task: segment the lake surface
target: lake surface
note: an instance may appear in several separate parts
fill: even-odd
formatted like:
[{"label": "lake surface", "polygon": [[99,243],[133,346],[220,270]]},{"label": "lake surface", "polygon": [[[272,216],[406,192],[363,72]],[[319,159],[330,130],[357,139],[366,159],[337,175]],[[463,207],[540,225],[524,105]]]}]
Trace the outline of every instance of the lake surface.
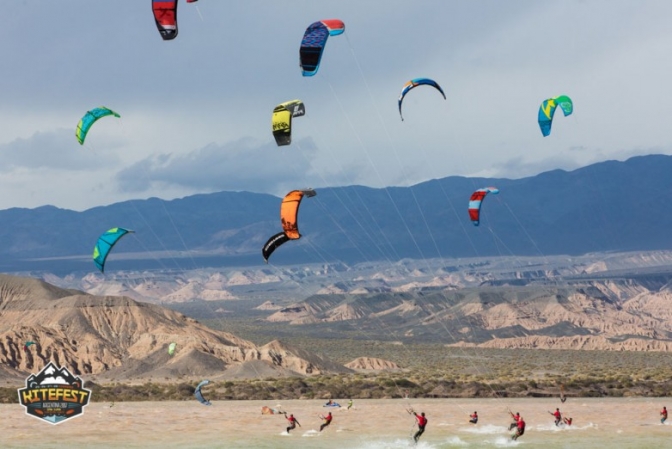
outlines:
[{"label": "lake surface", "polygon": [[[83,415],[55,426],[26,415],[21,405],[0,405],[0,448],[11,448],[303,448],[391,449],[413,447],[420,449],[461,447],[468,448],[502,447],[555,448],[656,448],[669,447],[672,436],[672,425],[660,425],[659,412],[664,405],[672,408],[672,398],[583,399],[570,397],[563,405],[558,399],[463,399],[355,400],[353,409],[338,408],[324,409],[322,400],[252,401],[215,401],[212,406],[204,406],[196,401],[174,402],[143,402],[93,403],[85,408]],[[405,411],[408,407],[425,412],[429,420],[426,431],[415,447],[410,435],[414,432],[415,418]],[[507,409],[521,413],[527,424],[526,434],[517,441],[511,441],[508,426],[511,420]],[[261,415],[262,405],[284,410],[294,414],[302,425],[286,435],[286,422],[283,415]],[[572,427],[556,427],[550,414],[557,406],[564,415],[573,417]],[[334,416],[332,424],[320,433],[321,415],[331,410]],[[477,425],[468,424],[468,414],[478,411],[480,419]],[[346,405],[347,399],[338,402]]]}]

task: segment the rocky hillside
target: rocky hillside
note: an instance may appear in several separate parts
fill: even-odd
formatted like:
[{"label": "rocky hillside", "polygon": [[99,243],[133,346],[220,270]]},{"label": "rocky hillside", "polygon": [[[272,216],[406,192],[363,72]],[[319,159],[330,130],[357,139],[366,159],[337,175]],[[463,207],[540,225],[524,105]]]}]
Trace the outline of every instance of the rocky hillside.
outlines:
[{"label": "rocky hillside", "polygon": [[[159,306],[138,302],[126,297],[90,295],[81,291],[57,288],[40,280],[0,275],[0,374],[21,377],[40,369],[50,360],[64,365],[77,374],[92,374],[119,380],[134,378],[196,376],[215,376],[248,362],[264,363],[266,372],[306,375],[350,371],[344,367],[295,347],[290,347],[276,341],[260,347],[227,332],[215,331],[186,316]],[[168,355],[167,348],[172,341],[178,345],[174,356]],[[24,350],[24,344],[30,341],[36,343]]]},{"label": "rocky hillside", "polygon": [[517,280],[485,282],[478,288],[450,289],[398,293],[317,295],[275,311],[269,311],[268,322],[284,322],[296,326],[318,326],[322,328],[344,322],[373,338],[388,340],[441,342],[448,345],[500,348],[595,349],[605,350],[672,351],[672,285],[668,274],[641,277],[584,281],[561,281],[515,285]]}]

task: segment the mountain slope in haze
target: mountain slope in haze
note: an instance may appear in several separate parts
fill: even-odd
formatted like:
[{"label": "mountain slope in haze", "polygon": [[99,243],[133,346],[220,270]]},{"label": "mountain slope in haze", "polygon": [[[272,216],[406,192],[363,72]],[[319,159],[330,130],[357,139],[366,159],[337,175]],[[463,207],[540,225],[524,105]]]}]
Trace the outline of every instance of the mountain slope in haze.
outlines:
[{"label": "mountain slope in haze", "polygon": [[[317,374],[328,372],[350,372],[346,368],[298,348],[288,346],[276,341],[260,347],[227,332],[215,331],[186,316],[159,306],[138,302],[126,297],[96,296],[73,290],[60,289],[40,280],[0,275],[0,365],[5,375],[21,376],[40,369],[50,361],[67,366],[75,374],[98,374],[119,380],[157,376],[211,376],[224,374],[226,370],[251,361],[266,363],[267,371],[296,375]],[[172,358],[166,350],[171,342],[177,343],[177,350]],[[28,341],[37,342],[25,352],[22,346]]]},{"label": "mountain slope in haze", "polygon": [[[328,260],[350,263],[363,261],[504,255],[583,254],[590,252],[672,249],[672,209],[663,206],[672,202],[672,156],[651,155],[632,158],[624,162],[608,161],[571,171],[556,170],[517,180],[453,177],[434,180],[409,187],[372,188],[357,186],[317,189],[318,196],[303,200],[299,221],[302,239],[286,244],[271,257],[274,264],[318,262]],[[261,246],[280,229],[278,214],[280,199],[270,195],[241,192],[220,192],[167,201],[156,199],[129,201],[77,212],[47,206],[34,209],[12,209],[0,211],[0,221],[11,224],[0,229],[0,270],[8,272],[36,269],[59,271],[92,270],[90,254],[97,237],[109,227],[122,226],[137,231],[118,243],[108,263],[110,270],[204,266],[261,264]],[[475,228],[468,219],[467,202],[474,189],[492,184],[500,189],[500,195],[488,195],[483,204],[481,225]]]}]

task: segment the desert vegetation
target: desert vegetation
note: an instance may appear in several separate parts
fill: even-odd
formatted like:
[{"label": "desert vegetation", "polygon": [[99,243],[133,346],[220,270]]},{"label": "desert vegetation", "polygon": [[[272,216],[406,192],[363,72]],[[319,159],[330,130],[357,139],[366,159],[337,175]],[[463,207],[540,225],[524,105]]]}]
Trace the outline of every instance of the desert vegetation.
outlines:
[{"label": "desert vegetation", "polygon": [[[562,384],[568,397],[582,397],[669,396],[672,389],[670,370],[672,354],[659,352],[630,352],[543,350],[517,350],[457,348],[431,344],[404,345],[399,342],[361,341],[311,338],[309,343],[298,337],[289,343],[301,345],[341,363],[345,363],[359,356],[377,357],[397,362],[403,369],[389,372],[343,374],[306,377],[289,377],[215,381],[206,387],[206,396],[212,400],[342,399],[414,398],[497,397],[558,397]],[[152,379],[143,383],[113,382],[106,383],[93,378],[88,380],[86,387],[93,389],[93,401],[137,401],[192,400],[197,379]],[[0,388],[0,402],[18,402],[16,386]]]}]

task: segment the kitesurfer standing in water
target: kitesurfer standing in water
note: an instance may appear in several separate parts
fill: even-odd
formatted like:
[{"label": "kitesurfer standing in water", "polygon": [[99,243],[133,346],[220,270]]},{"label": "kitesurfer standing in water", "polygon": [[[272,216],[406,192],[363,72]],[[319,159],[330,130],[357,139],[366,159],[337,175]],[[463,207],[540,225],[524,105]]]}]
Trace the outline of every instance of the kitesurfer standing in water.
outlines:
[{"label": "kitesurfer standing in water", "polygon": [[298,421],[294,416],[293,414],[290,414],[288,418],[286,411],[285,413],[285,417],[289,423],[289,425],[286,429],[286,430],[289,435],[290,430],[296,429],[296,425],[300,425],[298,426],[301,427],[300,423]]},{"label": "kitesurfer standing in water", "polygon": [[549,413],[555,417],[555,425],[558,426],[562,421],[562,417],[558,407],[557,409],[556,407],[556,411],[552,413],[550,411]]},{"label": "kitesurfer standing in water", "polygon": [[470,419],[469,422],[473,424],[477,424],[478,420],[478,415],[476,410],[474,413],[470,415]]},{"label": "kitesurfer standing in water", "polygon": [[419,416],[416,412],[411,409],[407,410],[409,414],[413,414],[415,417],[417,422],[418,430],[413,437],[414,441],[417,443],[420,437],[424,432],[428,421],[423,411]]},{"label": "kitesurfer standing in water", "polygon": [[664,424],[668,417],[668,413],[666,407],[667,406],[664,406],[660,413],[661,417],[661,424]]}]

